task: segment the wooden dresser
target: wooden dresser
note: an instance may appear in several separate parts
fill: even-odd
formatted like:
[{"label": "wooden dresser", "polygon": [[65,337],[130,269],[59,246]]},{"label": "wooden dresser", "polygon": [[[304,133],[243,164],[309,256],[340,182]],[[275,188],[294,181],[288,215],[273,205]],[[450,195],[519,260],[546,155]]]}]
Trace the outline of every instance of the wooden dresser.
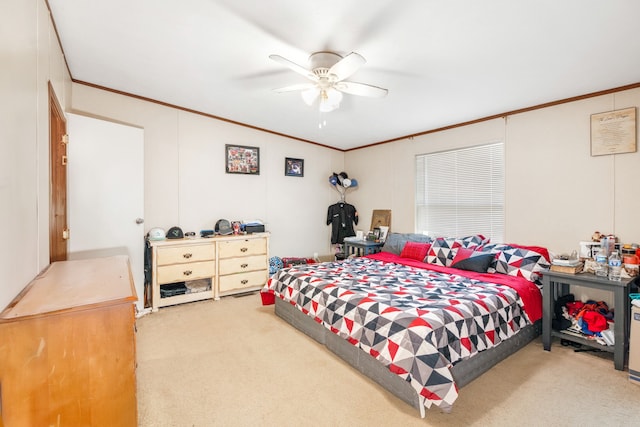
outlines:
[{"label": "wooden dresser", "polygon": [[268,278],[268,261],[269,233],[254,233],[256,234],[221,236],[206,238],[169,239],[160,241],[150,241],[152,252],[152,308],[155,312],[161,307],[188,302],[215,298],[259,289],[265,285]]},{"label": "wooden dresser", "polygon": [[29,284],[0,315],[0,425],[9,426],[135,426],[137,422],[135,328],[135,314],[134,303],[137,299],[127,256],[120,256],[57,262],[52,264]]}]

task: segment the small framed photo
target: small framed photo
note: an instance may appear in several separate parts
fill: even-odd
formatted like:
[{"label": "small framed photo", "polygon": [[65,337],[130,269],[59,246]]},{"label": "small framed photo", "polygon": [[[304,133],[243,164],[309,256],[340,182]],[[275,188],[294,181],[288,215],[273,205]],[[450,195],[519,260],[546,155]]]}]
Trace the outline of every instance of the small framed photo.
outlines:
[{"label": "small framed photo", "polygon": [[375,241],[379,241],[381,237],[381,229],[379,227],[375,227],[373,230],[373,234],[375,238]]},{"label": "small framed photo", "polygon": [[225,147],[225,153],[226,173],[239,174],[259,175],[260,171],[259,147],[253,147],[227,144]]},{"label": "small framed photo", "polygon": [[304,176],[304,159],[290,158],[286,157],[285,160],[285,176],[302,177]]}]

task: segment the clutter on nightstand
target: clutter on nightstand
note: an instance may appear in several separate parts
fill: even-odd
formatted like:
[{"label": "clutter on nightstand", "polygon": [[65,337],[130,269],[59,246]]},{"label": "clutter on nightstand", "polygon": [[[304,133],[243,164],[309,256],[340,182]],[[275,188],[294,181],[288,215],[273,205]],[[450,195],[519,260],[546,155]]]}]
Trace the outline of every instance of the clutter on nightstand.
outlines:
[{"label": "clutter on nightstand", "polygon": [[577,254],[575,250],[571,255],[564,254],[554,258],[552,261],[550,269],[554,271],[571,274],[575,274],[580,272],[583,270],[584,262],[577,258]]},{"label": "clutter on nightstand", "polygon": [[[639,276],[640,258],[640,246],[636,243],[619,243],[618,239],[615,235],[602,233],[595,231],[591,237],[591,241],[581,241],[579,244],[579,260],[583,261],[584,265],[582,271],[615,280],[619,277],[623,280]],[[613,269],[609,268],[612,261],[613,263]],[[564,271],[556,269],[554,271]]]}]

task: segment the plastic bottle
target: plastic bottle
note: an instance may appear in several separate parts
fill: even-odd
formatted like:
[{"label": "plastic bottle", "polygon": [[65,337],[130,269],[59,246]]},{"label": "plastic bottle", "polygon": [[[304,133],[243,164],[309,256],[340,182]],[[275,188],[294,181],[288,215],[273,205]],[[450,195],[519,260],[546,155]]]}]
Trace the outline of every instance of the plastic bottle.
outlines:
[{"label": "plastic bottle", "polygon": [[607,277],[608,273],[608,262],[605,247],[601,246],[595,257],[596,267],[595,271],[597,276],[603,277]]},{"label": "plastic bottle", "polygon": [[617,281],[621,281],[621,272],[622,262],[617,250],[614,250],[609,257],[609,277],[608,275],[609,280]]}]

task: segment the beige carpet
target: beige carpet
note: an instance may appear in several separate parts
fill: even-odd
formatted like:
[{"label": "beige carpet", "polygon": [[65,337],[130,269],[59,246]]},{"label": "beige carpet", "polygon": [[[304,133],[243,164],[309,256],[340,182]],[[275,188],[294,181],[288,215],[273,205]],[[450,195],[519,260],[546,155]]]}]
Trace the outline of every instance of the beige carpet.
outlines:
[{"label": "beige carpet", "polygon": [[323,347],[276,316],[272,306],[262,307],[258,293],[241,297],[226,297],[219,301],[206,301],[165,308],[141,318],[137,321],[138,388],[139,426],[144,427],[177,426],[476,426],[640,426],[640,387],[629,383],[626,372],[614,371],[612,358],[590,353],[577,353],[555,341],[551,352],[544,352],[539,338],[462,389],[451,413],[447,414],[434,407],[421,420],[418,411],[393,396],[346,364]]}]

